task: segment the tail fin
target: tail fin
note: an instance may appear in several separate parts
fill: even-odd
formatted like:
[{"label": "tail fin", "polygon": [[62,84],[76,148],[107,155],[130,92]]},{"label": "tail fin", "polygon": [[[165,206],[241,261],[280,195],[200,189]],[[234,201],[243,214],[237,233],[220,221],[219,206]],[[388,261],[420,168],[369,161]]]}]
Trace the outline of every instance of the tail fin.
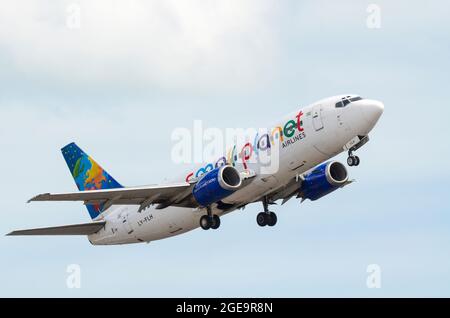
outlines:
[{"label": "tail fin", "polygon": [[[104,189],[122,188],[124,187],[120,184],[89,156],[74,143],[70,143],[61,149],[61,151],[78,188],[80,191],[84,191]],[[91,205],[86,205],[89,213],[92,219],[96,219],[103,211],[103,204],[93,204]]]}]

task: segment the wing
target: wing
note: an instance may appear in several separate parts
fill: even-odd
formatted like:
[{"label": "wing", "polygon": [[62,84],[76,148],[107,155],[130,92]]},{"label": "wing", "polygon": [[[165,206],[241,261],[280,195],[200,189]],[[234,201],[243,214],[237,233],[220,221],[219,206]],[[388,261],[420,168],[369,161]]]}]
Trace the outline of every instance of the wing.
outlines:
[{"label": "wing", "polygon": [[79,224],[63,226],[55,227],[42,228],[21,230],[14,231],[6,235],[11,236],[36,235],[87,235],[92,234],[96,232],[102,228],[107,222],[92,222],[94,223]]},{"label": "wing", "polygon": [[[282,187],[274,192],[270,194],[270,200],[275,201],[281,199],[283,200],[281,204],[283,205],[287,202],[294,197],[303,199],[301,201],[302,203],[305,199],[303,196],[301,187],[303,181],[303,177],[301,174],[298,178],[294,178],[290,180],[287,184]],[[356,181],[354,180],[349,180],[341,186],[344,187]]]},{"label": "wing", "polygon": [[48,193],[37,195],[27,202],[38,201],[82,201],[86,204],[103,204],[103,211],[114,205],[140,205],[140,211],[152,204],[159,204],[159,208],[163,208],[171,205],[193,207],[192,200],[187,200],[191,197],[192,191],[192,185],[188,183],[178,183],[180,184],[157,185],[139,187],[98,190],[83,191],[68,193]]}]

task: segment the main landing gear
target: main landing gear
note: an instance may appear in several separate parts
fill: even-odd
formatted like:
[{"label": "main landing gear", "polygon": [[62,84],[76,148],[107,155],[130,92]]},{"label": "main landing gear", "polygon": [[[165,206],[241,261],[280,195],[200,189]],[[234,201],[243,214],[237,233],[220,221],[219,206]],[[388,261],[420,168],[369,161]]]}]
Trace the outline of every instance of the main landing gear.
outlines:
[{"label": "main landing gear", "polygon": [[352,151],[349,151],[348,155],[349,155],[347,159],[347,164],[350,166],[358,166],[360,164],[360,160],[358,156],[354,156],[352,153]]},{"label": "main landing gear", "polygon": [[220,217],[216,215],[212,215],[211,207],[207,207],[207,215],[203,215],[200,219],[200,227],[204,230],[214,229],[214,230],[219,228],[221,223],[220,218]]},{"label": "main landing gear", "polygon": [[275,213],[268,210],[268,202],[267,197],[264,197],[262,203],[263,201],[264,212],[259,213],[257,216],[256,220],[258,225],[262,227],[267,226],[265,225],[272,226],[276,225],[277,221],[277,217]]}]

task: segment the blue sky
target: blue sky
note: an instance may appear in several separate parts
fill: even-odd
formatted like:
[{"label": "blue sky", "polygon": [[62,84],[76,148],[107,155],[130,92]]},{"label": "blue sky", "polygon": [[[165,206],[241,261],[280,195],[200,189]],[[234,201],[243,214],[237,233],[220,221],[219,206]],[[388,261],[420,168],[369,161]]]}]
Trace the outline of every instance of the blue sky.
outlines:
[{"label": "blue sky", "polygon": [[[341,296],[345,297],[450,296],[450,258],[449,150],[448,101],[450,62],[448,5],[447,1],[374,1],[381,9],[381,29],[368,29],[366,24],[368,1],[158,1],[61,1],[57,3],[30,0],[20,4],[2,1],[0,13],[0,144],[2,155],[0,192],[2,199],[0,233],[7,233],[13,229],[87,222],[89,217],[84,207],[78,203],[24,204],[33,195],[48,191],[72,191],[76,188],[58,149],[74,140],[124,185],[154,184],[185,170],[171,163],[171,133],[175,127],[191,128],[196,118],[211,127],[260,127],[293,110],[327,96],[351,92],[383,101],[386,109],[368,144],[358,152],[363,164],[349,172],[357,182],[314,203],[294,201],[275,209],[280,223],[273,229],[256,227],[255,217],[262,207],[257,204],[223,218],[220,231],[208,232],[197,230],[182,236],[148,244],[110,247],[92,247],[85,238],[1,237],[0,296],[123,297],[218,297],[222,296],[275,297]],[[366,288],[367,265],[378,264],[381,268],[382,286],[379,290]],[[70,264],[81,265],[81,289],[66,288],[66,267]],[[80,28],[69,28],[66,23],[75,2],[80,10]],[[345,154],[336,158],[345,162]]]}]

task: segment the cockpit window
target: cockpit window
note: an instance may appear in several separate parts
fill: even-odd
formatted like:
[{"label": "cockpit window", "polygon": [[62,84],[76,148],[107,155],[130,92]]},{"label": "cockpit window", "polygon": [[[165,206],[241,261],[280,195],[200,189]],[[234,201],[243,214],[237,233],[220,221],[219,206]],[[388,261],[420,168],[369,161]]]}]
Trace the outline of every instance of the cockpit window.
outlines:
[{"label": "cockpit window", "polygon": [[358,101],[364,99],[359,96],[352,97],[348,96],[347,97],[343,97],[341,101],[337,102],[335,106],[338,108],[344,107],[351,103],[352,102]]}]

